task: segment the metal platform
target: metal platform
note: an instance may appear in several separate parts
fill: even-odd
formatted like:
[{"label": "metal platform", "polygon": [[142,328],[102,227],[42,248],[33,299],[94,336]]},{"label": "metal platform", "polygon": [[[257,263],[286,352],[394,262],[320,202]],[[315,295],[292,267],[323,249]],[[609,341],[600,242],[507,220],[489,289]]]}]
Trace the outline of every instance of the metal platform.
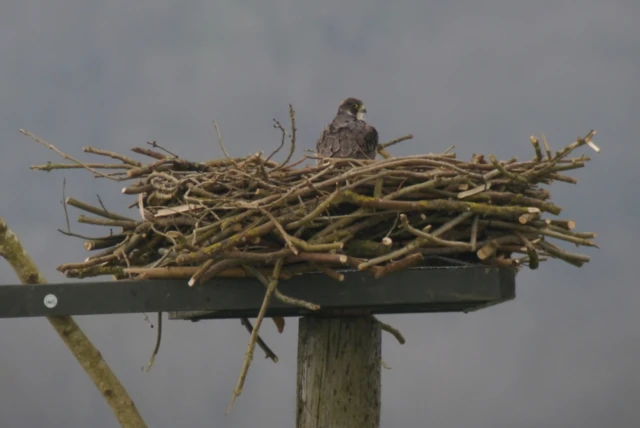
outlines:
[{"label": "metal platform", "polygon": [[[265,287],[254,278],[216,278],[204,284],[189,288],[186,280],[161,280],[82,282],[36,285],[0,285],[0,318],[37,317],[55,315],[84,315],[169,312],[171,319],[189,319],[195,321],[200,319],[256,317],[264,297]],[[368,274],[353,270],[344,270],[344,281],[339,282],[318,273],[305,274],[280,282],[278,288],[283,294],[320,305],[322,310],[312,313],[323,316],[335,316],[368,313],[377,314],[443,312],[466,312],[494,305],[515,298],[515,269],[466,266],[462,267],[424,267],[408,269],[377,279]],[[266,316],[303,316],[313,312],[308,310],[285,304],[272,297]]]}]

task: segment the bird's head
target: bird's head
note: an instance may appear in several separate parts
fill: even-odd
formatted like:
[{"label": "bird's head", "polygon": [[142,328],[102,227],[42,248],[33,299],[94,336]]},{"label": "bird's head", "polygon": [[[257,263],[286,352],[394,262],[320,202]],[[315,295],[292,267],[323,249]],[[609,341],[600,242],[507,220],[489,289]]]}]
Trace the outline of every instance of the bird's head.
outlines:
[{"label": "bird's head", "polygon": [[363,120],[365,115],[367,111],[363,104],[361,100],[351,97],[344,100],[340,105],[338,109],[338,115],[344,114],[356,117],[359,120]]}]

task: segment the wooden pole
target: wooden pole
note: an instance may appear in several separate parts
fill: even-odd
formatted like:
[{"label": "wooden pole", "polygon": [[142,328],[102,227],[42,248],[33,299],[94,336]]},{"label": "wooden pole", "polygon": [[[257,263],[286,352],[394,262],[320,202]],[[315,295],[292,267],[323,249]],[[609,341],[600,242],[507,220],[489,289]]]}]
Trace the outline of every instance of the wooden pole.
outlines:
[{"label": "wooden pole", "polygon": [[380,428],[381,379],[381,333],[380,324],[372,317],[363,316],[336,318],[324,318],[307,316],[300,319],[299,326],[297,373],[297,405],[296,428]]}]

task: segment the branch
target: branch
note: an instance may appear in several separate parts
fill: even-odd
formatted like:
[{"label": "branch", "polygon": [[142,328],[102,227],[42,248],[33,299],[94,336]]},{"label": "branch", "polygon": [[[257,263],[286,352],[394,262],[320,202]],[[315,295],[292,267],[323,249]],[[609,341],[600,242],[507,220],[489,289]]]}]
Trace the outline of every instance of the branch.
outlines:
[{"label": "branch", "polygon": [[[275,353],[270,349],[259,335],[257,337],[257,343],[260,348],[264,351],[265,357],[271,359],[274,363],[278,363],[279,359]],[[250,334],[253,333],[254,328],[248,319],[249,318],[241,318],[241,323],[247,330]]]},{"label": "branch", "polygon": [[216,131],[218,142],[222,151],[226,158],[230,160],[235,164],[235,162],[232,157],[231,157],[227,151],[220,133],[220,131],[216,121],[213,121],[214,126]]},{"label": "branch", "polygon": [[400,344],[405,344],[406,342],[405,338],[399,330],[395,328],[390,325],[383,322],[379,320],[374,316],[372,316],[376,322],[378,322],[380,325],[381,330],[385,331],[393,335]]},{"label": "branch", "polygon": [[[88,153],[110,157],[114,159],[119,160],[125,164],[136,167],[142,166],[143,165],[139,162],[126,156],[113,152],[100,149],[92,147],[83,147],[83,152]],[[123,165],[119,165],[122,167]]]},{"label": "branch", "polygon": [[[48,320],[96,386],[120,423],[124,427],[147,428],[146,424],[139,413],[133,401],[99,352],[71,317],[67,316],[53,316],[47,318]],[[43,284],[47,282],[33,261],[24,249],[15,233],[9,229],[5,221],[0,217],[0,255],[7,260],[23,284]]]},{"label": "branch", "polygon": [[159,351],[161,343],[162,333],[162,312],[158,312],[157,317],[158,320],[157,325],[157,330],[156,343],[150,359],[148,363],[146,368],[143,369],[146,374],[151,368]]},{"label": "branch", "polygon": [[37,170],[41,171],[50,172],[54,170],[71,169],[85,169],[88,167],[94,169],[126,170],[132,168],[132,165],[114,164],[101,164],[89,163],[85,164],[67,163],[57,164],[50,162],[45,163],[47,164],[37,165],[31,165],[30,168],[32,170]]},{"label": "branch", "polygon": [[392,140],[385,143],[381,144],[378,145],[378,149],[381,150],[386,149],[386,148],[399,143],[406,140],[413,139],[413,134],[409,134]]},{"label": "branch", "polygon": [[86,169],[90,171],[99,176],[101,176],[113,180],[117,180],[112,177],[101,172],[96,169],[61,151],[54,146],[54,145],[43,140],[26,130],[20,129],[19,131],[25,135],[31,138],[38,143],[43,145],[49,149],[55,152],[63,158],[70,161],[82,166]]},{"label": "branch", "polygon": [[284,261],[284,259],[282,258],[277,261],[273,271],[272,277],[267,288],[264,299],[256,320],[254,328],[252,330],[248,347],[239,378],[230,403],[226,413],[229,413],[237,397],[241,394],[243,385],[245,380],[257,341],[258,335],[258,331],[263,320],[270,300],[275,291],[278,284],[278,277]]},{"label": "branch", "polygon": [[112,213],[103,208],[99,208],[71,197],[66,199],[66,204],[85,211],[90,213],[95,214],[108,219],[126,221],[130,222],[134,222],[136,220],[114,213]]}]

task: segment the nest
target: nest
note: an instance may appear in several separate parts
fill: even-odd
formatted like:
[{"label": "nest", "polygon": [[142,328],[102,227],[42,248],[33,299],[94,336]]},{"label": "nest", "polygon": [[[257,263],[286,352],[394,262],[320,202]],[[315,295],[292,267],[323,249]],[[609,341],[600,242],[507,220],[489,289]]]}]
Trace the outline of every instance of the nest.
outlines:
[{"label": "nest", "polygon": [[[558,242],[594,247],[595,232],[575,232],[575,221],[556,218],[563,210],[551,200],[551,193],[541,186],[558,182],[577,183],[566,171],[584,167],[590,158],[583,156],[569,158],[570,153],[586,144],[599,151],[592,141],[593,131],[553,154],[544,139],[530,138],[535,153],[531,160],[498,160],[493,156],[474,155],[470,161],[460,160],[453,152],[393,157],[385,149],[412,136],[404,137],[379,146],[380,160],[324,159],[304,155],[298,162],[289,163],[295,150],[295,120],[291,109],[292,128],[290,133],[275,121],[282,134],[281,148],[289,136],[291,149],[285,161],[279,163],[260,153],[241,158],[230,158],[219,139],[226,158],[201,162],[189,161],[163,149],[154,142],[131,150],[151,160],[148,164],[120,154],[85,146],[84,152],[116,159],[112,164],[85,164],[28,132],[22,132],[61,155],[72,163],[32,166],[38,170],[82,168],[97,176],[117,181],[134,181],[122,189],[122,194],[134,196],[137,214],[125,216],[69,197],[65,203],[89,213],[78,217],[80,223],[119,229],[105,236],[89,237],[61,230],[65,234],[83,238],[85,248],[93,253],[85,260],[56,267],[67,277],[80,278],[111,274],[117,278],[185,278],[191,287],[215,277],[254,276],[268,288],[264,306],[272,293],[283,301],[317,311],[317,305],[278,294],[276,281],[313,271],[325,273],[332,280],[343,280],[341,269],[350,268],[370,273],[375,278],[416,265],[451,263],[537,269],[542,261],[555,258],[579,267],[590,260],[588,256],[561,249]],[[250,344],[251,353],[256,342],[260,316]]]},{"label": "nest", "polygon": [[[139,218],[125,216],[68,197],[66,203],[99,217],[80,215],[77,222],[120,229],[117,233],[96,237],[83,236],[85,249],[95,252],[84,261],[56,267],[67,277],[78,278],[110,274],[118,278],[188,278],[191,286],[218,276],[270,275],[278,259],[282,261],[279,279],[317,270],[336,280],[343,279],[338,268],[355,268],[378,277],[409,266],[460,261],[487,265],[536,268],[546,258],[556,258],[580,267],[590,257],[568,252],[551,241],[563,241],[580,246],[594,246],[595,233],[574,231],[575,221],[545,217],[561,214],[562,209],[550,200],[550,191],[539,186],[557,181],[577,183],[563,171],[584,167],[589,157],[567,158],[574,149],[591,142],[592,132],[554,154],[542,155],[537,138],[531,137],[536,155],[531,161],[499,161],[493,156],[474,155],[470,162],[457,159],[454,153],[395,157],[379,160],[325,159],[318,162],[310,155],[288,166],[257,154],[242,158],[194,162],[146,148],[132,149],[156,160],[147,164],[117,154],[86,147],[85,152],[117,158],[121,163],[110,165],[82,164],[93,171],[119,168],[124,171],[104,175],[119,181],[136,180],[121,191],[127,195],[136,195]],[[32,169],[55,169],[57,165],[47,164]]]}]

